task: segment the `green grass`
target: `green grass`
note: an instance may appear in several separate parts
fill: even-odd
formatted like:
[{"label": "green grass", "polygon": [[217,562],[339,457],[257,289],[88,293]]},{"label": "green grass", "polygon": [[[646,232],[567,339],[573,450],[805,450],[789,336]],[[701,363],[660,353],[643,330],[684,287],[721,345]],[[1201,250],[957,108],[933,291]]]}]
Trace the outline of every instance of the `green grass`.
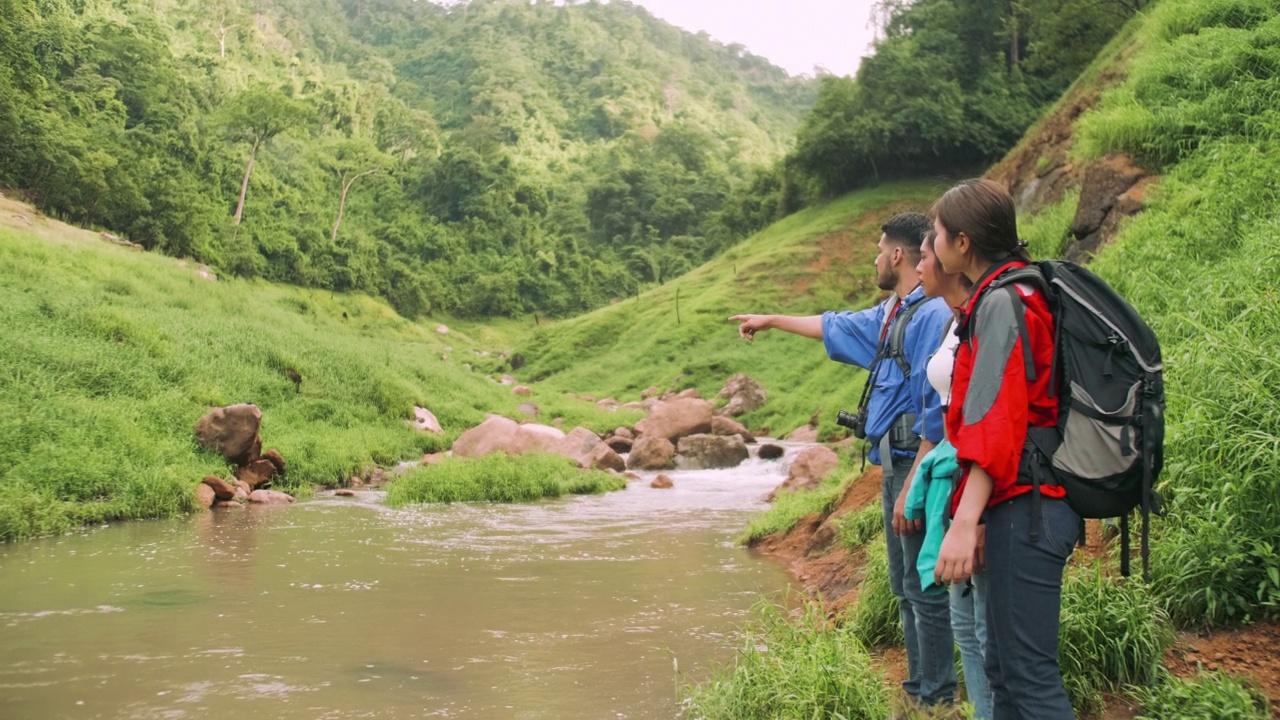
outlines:
[{"label": "green grass", "polygon": [[[400,318],[383,303],[368,298],[233,280],[205,281],[171,259],[129,251],[97,241],[0,229],[0,542],[60,532],[80,524],[122,518],[161,517],[194,509],[194,488],[204,474],[227,474],[226,462],[195,444],[192,426],[209,407],[252,401],[263,410],[263,444],[279,449],[288,462],[288,473],[275,487],[305,494],[313,484],[334,484],[370,465],[387,465],[446,448],[461,431],[482,421],[487,411],[514,414],[518,401],[533,400],[567,421],[601,430],[632,422],[633,415],[607,412],[556,393],[519,398],[463,363],[498,362],[478,355],[484,348],[456,329],[447,336]],[[417,433],[406,424],[415,403],[432,409],[446,430],[440,437]],[[286,368],[302,374],[301,392],[284,376]]]},{"label": "green grass", "polygon": [[565,494],[589,494],[622,489],[626,484],[625,478],[602,471],[581,469],[573,460],[558,456],[537,454],[515,457],[495,453],[475,459],[448,458],[437,464],[418,467],[393,481],[388,490],[386,501],[389,506],[399,507],[411,504],[477,501],[500,502],[518,502],[559,497]]},{"label": "green grass", "polygon": [[765,407],[739,418],[753,429],[762,429],[779,436],[807,422],[816,409],[822,411],[818,432],[824,438],[844,437],[845,431],[834,424],[836,411],[853,407],[866,375],[860,370],[828,360],[820,342],[779,332],[761,333],[752,344],[740,339],[728,317],[742,313],[816,314],[826,310],[866,308],[877,295],[872,264],[881,224],[895,211],[924,210],[945,185],[935,181],[885,184],[794,214],[746,240],[704,266],[648,292],[579,317],[539,329],[517,348],[529,360],[523,375],[539,379],[550,388],[635,400],[648,385],[677,389],[696,387],[709,399],[733,373],[744,372],[759,381],[770,395]]},{"label": "green grass", "polygon": [[1266,720],[1272,717],[1267,697],[1246,680],[1225,673],[1201,671],[1194,678],[1182,679],[1164,674],[1160,681],[1154,685],[1136,687],[1131,690],[1142,706],[1142,712],[1134,720],[1202,720],[1206,718],[1217,720]]},{"label": "green grass", "polygon": [[883,532],[883,511],[880,502],[874,502],[860,510],[843,515],[835,521],[839,541],[844,548],[851,551],[859,549]]},{"label": "green grass", "polygon": [[898,600],[892,593],[890,584],[886,546],[881,533],[868,543],[865,565],[865,574],[859,586],[856,602],[852,610],[845,618],[844,623],[850,633],[868,647],[883,646],[903,646],[904,639]]},{"label": "green grass", "polygon": [[882,718],[888,715],[889,705],[883,677],[874,669],[865,646],[848,630],[830,627],[820,606],[807,603],[795,621],[776,606],[766,602],[759,605],[755,621],[749,628],[734,662],[717,670],[712,679],[689,690],[685,718],[705,720],[740,720],[747,718],[786,720],[825,720],[831,718]]}]

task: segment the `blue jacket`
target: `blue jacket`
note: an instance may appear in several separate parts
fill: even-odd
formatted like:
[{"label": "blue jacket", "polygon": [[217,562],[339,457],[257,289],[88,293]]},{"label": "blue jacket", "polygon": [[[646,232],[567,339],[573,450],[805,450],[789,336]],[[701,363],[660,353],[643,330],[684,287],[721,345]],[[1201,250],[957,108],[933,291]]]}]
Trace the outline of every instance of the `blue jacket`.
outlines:
[{"label": "blue jacket", "polygon": [[[908,306],[920,302],[926,302],[909,320],[904,339],[904,351],[911,368],[910,378],[904,377],[896,362],[886,360],[879,369],[868,402],[867,436],[871,444],[869,459],[874,464],[882,464],[878,443],[896,418],[905,412],[917,415],[916,433],[936,444],[943,439],[942,415],[938,410],[940,399],[928,381],[925,369],[929,358],[940,344],[944,327],[953,314],[942,298],[924,299],[923,288],[917,287],[905,299],[899,313]],[[881,330],[886,315],[892,308],[896,298],[890,297],[886,302],[862,311],[827,312],[822,315],[823,341],[829,357],[834,360],[868,369],[877,352]],[[915,453],[894,448],[894,456],[914,457]]]}]

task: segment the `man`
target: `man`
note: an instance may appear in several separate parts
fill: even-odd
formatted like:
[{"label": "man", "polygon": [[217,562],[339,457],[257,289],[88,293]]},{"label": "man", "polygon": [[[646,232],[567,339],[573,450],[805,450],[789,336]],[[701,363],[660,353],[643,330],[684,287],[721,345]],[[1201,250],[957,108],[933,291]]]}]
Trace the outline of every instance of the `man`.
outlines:
[{"label": "man", "polygon": [[[956,683],[948,594],[924,594],[916,566],[923,539],[919,522],[905,519],[904,498],[918,462],[944,436],[938,396],[927,381],[925,369],[929,356],[937,349],[951,311],[940,298],[925,300],[917,270],[923,238],[933,225],[926,215],[912,212],[895,215],[883,225],[875,263],[878,287],[893,293],[884,303],[859,312],[828,312],[816,316],[738,315],[729,319],[740,322],[739,335],[750,341],[761,330],[776,329],[823,341],[830,359],[868,369],[871,373],[865,420],[865,435],[871,446],[869,460],[884,467],[882,503],[892,591],[899,601],[908,661],[908,677],[903,683],[904,692],[921,705],[952,704]],[[901,319],[901,361],[887,356],[895,328]]]}]

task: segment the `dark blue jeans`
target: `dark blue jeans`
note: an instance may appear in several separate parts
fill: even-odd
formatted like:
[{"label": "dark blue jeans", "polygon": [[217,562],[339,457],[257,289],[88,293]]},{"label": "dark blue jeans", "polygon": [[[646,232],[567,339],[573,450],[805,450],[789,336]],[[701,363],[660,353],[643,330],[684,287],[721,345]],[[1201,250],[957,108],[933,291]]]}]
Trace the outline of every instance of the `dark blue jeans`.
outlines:
[{"label": "dark blue jeans", "polygon": [[913,464],[913,459],[894,457],[893,462],[893,480],[882,485],[882,508],[888,554],[890,586],[899,603],[908,663],[908,676],[903,683],[904,691],[921,705],[953,704],[957,682],[954,663],[954,642],[950,622],[950,599],[947,593],[927,594],[923,592],[917,567],[918,558],[924,539],[924,532],[898,537],[892,533],[892,517],[894,505]]},{"label": "dark blue jeans", "polygon": [[[1031,494],[1025,494],[986,510],[987,611],[988,615],[986,661],[987,673],[993,695],[995,720],[1071,720],[1075,716],[1063,685],[1058,662],[1058,639],[1063,569],[1079,535],[1080,519],[1065,500],[1042,498],[1040,517],[1033,517]],[[1030,535],[1033,521],[1039,524],[1039,537],[1033,542]]]}]

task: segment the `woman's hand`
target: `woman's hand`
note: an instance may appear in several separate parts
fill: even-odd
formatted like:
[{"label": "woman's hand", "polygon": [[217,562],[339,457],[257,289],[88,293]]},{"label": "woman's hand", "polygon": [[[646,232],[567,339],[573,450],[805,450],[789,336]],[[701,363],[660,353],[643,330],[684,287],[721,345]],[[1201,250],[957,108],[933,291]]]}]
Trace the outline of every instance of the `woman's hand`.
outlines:
[{"label": "woman's hand", "polygon": [[727,318],[732,322],[740,322],[738,330],[741,337],[750,341],[752,341],[757,331],[769,329],[772,316],[766,315],[743,314]]},{"label": "woman's hand", "polygon": [[974,570],[978,531],[976,523],[960,521],[955,521],[947,532],[941,546],[934,576],[935,582],[939,584],[954,584],[964,582],[970,578]]}]

